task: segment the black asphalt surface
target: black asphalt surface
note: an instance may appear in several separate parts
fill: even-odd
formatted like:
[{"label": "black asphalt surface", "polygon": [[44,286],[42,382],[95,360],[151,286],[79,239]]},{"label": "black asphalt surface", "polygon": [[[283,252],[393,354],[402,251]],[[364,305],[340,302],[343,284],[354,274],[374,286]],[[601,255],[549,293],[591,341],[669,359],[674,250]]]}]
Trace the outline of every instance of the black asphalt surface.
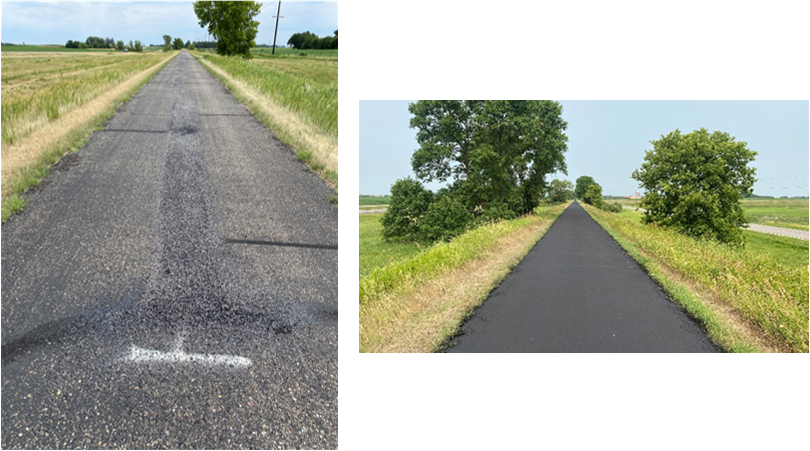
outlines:
[{"label": "black asphalt surface", "polygon": [[[27,208],[2,226],[2,448],[220,448],[336,448],[338,443],[337,210],[329,201],[334,192],[304,166],[185,50],[164,68],[91,137],[82,150],[63,159],[35,193],[26,194]],[[209,360],[137,361],[132,359],[135,347],[169,355],[199,355],[249,359],[251,365],[205,364]]]},{"label": "black asphalt surface", "polygon": [[662,290],[575,201],[562,214],[537,244],[462,327],[462,334],[446,352],[719,352],[702,330],[676,305],[670,301]]}]

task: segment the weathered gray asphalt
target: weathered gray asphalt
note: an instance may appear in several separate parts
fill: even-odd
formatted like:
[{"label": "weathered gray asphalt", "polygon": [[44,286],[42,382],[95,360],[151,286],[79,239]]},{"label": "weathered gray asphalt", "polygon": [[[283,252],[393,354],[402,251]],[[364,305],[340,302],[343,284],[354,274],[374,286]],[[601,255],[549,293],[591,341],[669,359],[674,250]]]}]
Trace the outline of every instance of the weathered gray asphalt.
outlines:
[{"label": "weathered gray asphalt", "polygon": [[702,330],[677,306],[667,299],[666,295],[650,278],[576,202],[561,215],[538,243],[462,327],[462,332],[448,352],[718,352]]},{"label": "weathered gray asphalt", "polygon": [[[65,158],[37,193],[26,195],[26,210],[2,226],[2,448],[336,448],[338,424],[337,381],[337,210],[329,201],[334,192],[312,173],[186,52],[181,53],[134,96],[80,151]],[[247,367],[180,362],[133,362],[134,346],[169,355],[180,342],[179,355],[239,356],[253,362]]]}]

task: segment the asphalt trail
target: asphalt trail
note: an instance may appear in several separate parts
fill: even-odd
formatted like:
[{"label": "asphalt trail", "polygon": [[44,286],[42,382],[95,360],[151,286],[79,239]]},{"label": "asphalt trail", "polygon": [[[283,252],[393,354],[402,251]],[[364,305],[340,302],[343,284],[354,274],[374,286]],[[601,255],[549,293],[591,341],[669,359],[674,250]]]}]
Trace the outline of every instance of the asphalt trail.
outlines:
[{"label": "asphalt trail", "polygon": [[667,299],[666,295],[650,278],[575,201],[557,220],[538,243],[462,327],[462,334],[447,352],[719,352],[700,328],[677,306]]},{"label": "asphalt trail", "polygon": [[336,448],[338,424],[337,385],[337,211],[329,200],[335,193],[301,163],[189,54],[183,51],[121,108],[82,150],[63,159],[37,192],[26,194],[27,208],[2,226],[2,448],[125,448],[218,449]]}]

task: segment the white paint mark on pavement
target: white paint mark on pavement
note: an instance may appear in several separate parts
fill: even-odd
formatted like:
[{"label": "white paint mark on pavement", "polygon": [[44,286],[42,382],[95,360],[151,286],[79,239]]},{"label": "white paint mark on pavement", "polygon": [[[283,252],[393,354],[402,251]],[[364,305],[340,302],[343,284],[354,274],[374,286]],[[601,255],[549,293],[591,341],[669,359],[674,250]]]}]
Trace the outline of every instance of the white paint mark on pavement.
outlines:
[{"label": "white paint mark on pavement", "polygon": [[187,353],[182,350],[182,344],[185,338],[185,334],[180,332],[175,342],[174,349],[169,352],[165,352],[146,349],[135,346],[131,346],[128,355],[122,359],[127,360],[137,363],[149,363],[153,362],[168,363],[186,363],[199,364],[207,366],[227,366],[241,368],[247,367],[251,365],[252,361],[245,357],[222,354],[209,354]]}]

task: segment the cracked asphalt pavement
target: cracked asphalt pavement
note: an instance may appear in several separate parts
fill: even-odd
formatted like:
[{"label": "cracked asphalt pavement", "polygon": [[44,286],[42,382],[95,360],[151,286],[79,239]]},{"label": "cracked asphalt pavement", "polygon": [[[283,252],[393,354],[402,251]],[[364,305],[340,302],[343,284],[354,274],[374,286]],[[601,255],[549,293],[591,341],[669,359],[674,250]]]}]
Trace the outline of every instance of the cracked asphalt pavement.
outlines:
[{"label": "cracked asphalt pavement", "polygon": [[139,448],[212,449],[336,448],[338,443],[337,280],[337,211],[330,201],[335,192],[313,174],[190,55],[183,51],[126,103],[79,152],[64,157],[36,192],[26,194],[27,208],[2,226],[2,448]]}]

